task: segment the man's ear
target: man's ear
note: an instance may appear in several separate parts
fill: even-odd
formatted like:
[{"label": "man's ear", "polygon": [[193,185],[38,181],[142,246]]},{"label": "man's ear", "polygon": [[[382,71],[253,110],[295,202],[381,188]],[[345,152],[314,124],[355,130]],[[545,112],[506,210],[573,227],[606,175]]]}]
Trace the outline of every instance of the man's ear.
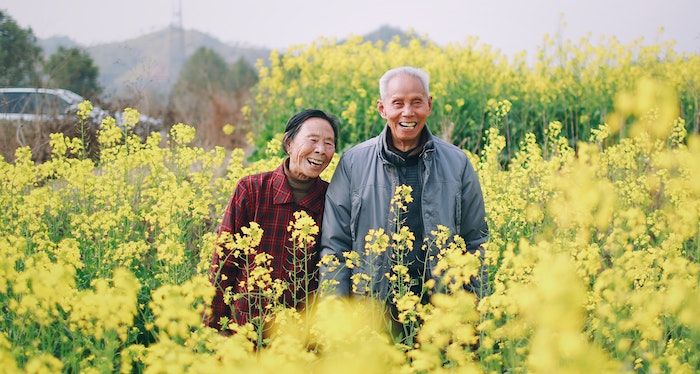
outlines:
[{"label": "man's ear", "polygon": [[386,119],[385,110],[383,102],[381,99],[378,99],[377,102],[377,109],[380,115],[383,119]]},{"label": "man's ear", "polygon": [[428,99],[428,104],[430,112],[431,114],[432,112],[433,107],[432,102],[432,96],[429,96]]}]

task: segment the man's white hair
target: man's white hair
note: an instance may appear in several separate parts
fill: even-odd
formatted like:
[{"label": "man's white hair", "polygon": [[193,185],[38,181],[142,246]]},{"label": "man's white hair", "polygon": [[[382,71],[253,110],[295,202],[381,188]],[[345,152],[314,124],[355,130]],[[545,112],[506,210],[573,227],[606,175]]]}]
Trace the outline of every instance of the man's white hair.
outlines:
[{"label": "man's white hair", "polygon": [[380,99],[383,99],[386,93],[388,84],[390,80],[397,76],[402,75],[407,75],[412,76],[419,79],[423,87],[426,96],[430,96],[429,89],[429,76],[427,72],[422,69],[414,67],[408,66],[404,66],[402,67],[398,67],[387,71],[383,75],[379,80],[379,87]]}]

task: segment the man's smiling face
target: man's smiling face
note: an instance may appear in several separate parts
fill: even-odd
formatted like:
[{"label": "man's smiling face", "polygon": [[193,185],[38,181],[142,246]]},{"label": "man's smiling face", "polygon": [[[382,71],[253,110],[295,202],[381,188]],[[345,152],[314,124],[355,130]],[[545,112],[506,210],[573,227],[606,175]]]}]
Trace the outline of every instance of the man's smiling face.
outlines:
[{"label": "man's smiling face", "polygon": [[418,78],[407,74],[401,74],[392,78],[387,84],[385,95],[378,100],[377,107],[381,117],[385,119],[390,129],[394,146],[402,151],[407,151],[417,146],[425,123],[432,110],[432,98],[428,96]]}]

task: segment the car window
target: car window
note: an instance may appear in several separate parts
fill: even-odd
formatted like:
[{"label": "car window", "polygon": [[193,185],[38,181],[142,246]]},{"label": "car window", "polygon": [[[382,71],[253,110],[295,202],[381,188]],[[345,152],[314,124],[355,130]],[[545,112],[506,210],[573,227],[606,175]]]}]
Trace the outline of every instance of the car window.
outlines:
[{"label": "car window", "polygon": [[45,93],[40,93],[36,95],[36,108],[38,112],[42,114],[55,115],[64,114],[69,106],[68,103],[59,97],[53,94]]},{"label": "car window", "polygon": [[9,113],[9,99],[5,93],[0,93],[0,113]]},{"label": "car window", "polygon": [[14,92],[6,92],[4,93],[0,93],[0,112],[5,113],[21,114],[34,113],[36,112],[35,102],[32,94],[28,93]]}]

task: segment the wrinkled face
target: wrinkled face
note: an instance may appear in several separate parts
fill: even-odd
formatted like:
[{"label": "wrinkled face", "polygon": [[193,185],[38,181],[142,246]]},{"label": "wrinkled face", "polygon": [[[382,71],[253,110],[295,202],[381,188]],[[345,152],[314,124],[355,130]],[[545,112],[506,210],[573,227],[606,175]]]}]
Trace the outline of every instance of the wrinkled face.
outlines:
[{"label": "wrinkled face", "polygon": [[432,110],[432,98],[426,94],[419,79],[410,75],[403,74],[393,77],[387,84],[385,96],[378,100],[378,110],[382,118],[386,120],[391,132],[393,142],[395,147],[402,151],[407,151],[417,146],[425,123]]},{"label": "wrinkled face", "polygon": [[320,174],[328,165],[335,151],[335,138],[333,130],[329,122],[320,118],[310,118],[301,124],[299,129],[295,136],[287,142],[287,150],[290,158],[289,165],[289,169],[293,177],[302,180],[317,178]]}]

